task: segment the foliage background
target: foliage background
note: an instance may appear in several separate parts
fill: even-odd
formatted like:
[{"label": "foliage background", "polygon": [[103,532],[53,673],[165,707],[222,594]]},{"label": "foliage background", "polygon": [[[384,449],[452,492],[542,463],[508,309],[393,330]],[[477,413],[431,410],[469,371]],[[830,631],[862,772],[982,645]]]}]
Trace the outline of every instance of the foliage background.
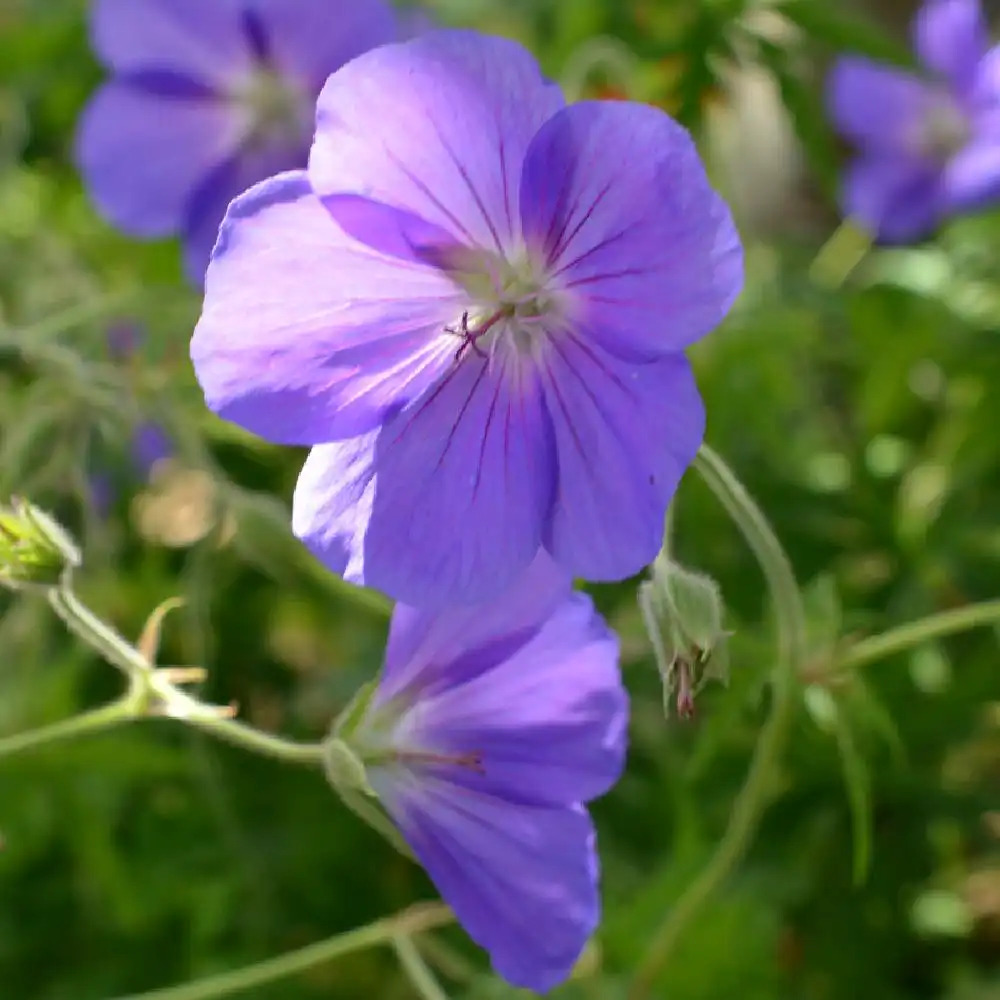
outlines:
[{"label": "foliage background", "polygon": [[[1000,214],[954,222],[922,247],[872,251],[846,279],[850,253],[819,251],[838,223],[833,195],[843,156],[822,115],[822,74],[829,57],[847,47],[905,63],[905,5],[857,9],[821,0],[762,5],[735,0],[437,0],[437,18],[521,37],[570,91],[660,102],[698,132],[720,185],[732,198],[748,247],[748,288],[729,322],[694,352],[709,414],[709,436],[766,509],[808,588],[815,654],[779,779],[781,793],[744,865],[688,930],[656,993],[671,1000],[870,997],[993,1000],[1000,996],[1000,676],[996,633],[988,630],[920,648],[831,683],[829,665],[835,640],[995,594],[1000,574]],[[302,454],[256,441],[207,414],[186,358],[200,299],[181,279],[175,244],[136,245],[98,220],[69,161],[74,121],[101,74],[87,47],[83,0],[0,0],[0,495],[22,492],[57,513],[85,540],[84,598],[130,636],[160,600],[182,594],[188,603],[168,624],[163,662],[207,664],[206,699],[236,702],[251,723],[313,738],[378,665],[387,620],[378,598],[349,590],[312,563],[288,533],[286,509]],[[317,776],[229,749],[167,722],[141,725],[0,762],[0,997],[16,1000],[105,1000],[251,962],[374,919],[433,893],[425,877],[346,812]],[[680,557],[721,581],[734,634],[732,683],[705,690],[695,722],[663,721],[658,681],[629,584],[594,590],[624,641],[626,678],[636,698],[629,774],[596,808],[604,867],[605,926],[565,998],[608,999],[636,965],[655,926],[704,863],[724,828],[763,717],[771,635],[758,569],[705,488],[690,475],[681,492],[676,533]],[[115,673],[64,635],[43,602],[0,596],[0,735],[65,717],[115,695]],[[414,995],[388,952],[373,949],[249,995],[259,1000],[406,1000]],[[437,936],[434,954],[456,999],[504,997],[461,932]],[[145,480],[128,460],[131,433],[146,418],[168,427],[178,454]],[[147,335],[131,361],[112,359],[106,332],[116,322],[137,323]],[[94,474],[111,475],[117,496],[106,514],[92,503]]]}]

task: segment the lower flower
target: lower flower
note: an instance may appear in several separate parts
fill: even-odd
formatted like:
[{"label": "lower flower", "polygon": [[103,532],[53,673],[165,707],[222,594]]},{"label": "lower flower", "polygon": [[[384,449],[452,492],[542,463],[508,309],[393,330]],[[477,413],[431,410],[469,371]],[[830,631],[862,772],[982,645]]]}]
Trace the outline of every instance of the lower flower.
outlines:
[{"label": "lower flower", "polygon": [[369,784],[467,931],[490,955],[496,972],[515,985],[544,992],[568,977],[599,920],[598,871],[594,829],[584,804],[611,788],[621,773],[626,747],[627,701],[618,671],[618,644],[585,595],[572,592],[570,582],[547,557],[539,557],[518,584],[490,605],[432,613],[398,605],[393,617],[383,674],[364,706],[337,734],[365,765]]}]

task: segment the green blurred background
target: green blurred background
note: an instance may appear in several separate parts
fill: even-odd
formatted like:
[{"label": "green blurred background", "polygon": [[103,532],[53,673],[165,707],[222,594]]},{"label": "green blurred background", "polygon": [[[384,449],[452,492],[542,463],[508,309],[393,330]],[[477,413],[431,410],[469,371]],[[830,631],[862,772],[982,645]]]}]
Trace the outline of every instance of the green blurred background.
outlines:
[{"label": "green blurred background", "polygon": [[[1000,669],[996,631],[982,630],[831,678],[830,663],[841,640],[997,594],[1000,549],[1000,214],[956,221],[921,247],[873,251],[857,262],[841,241],[817,256],[839,223],[834,194],[844,155],[822,115],[823,71],[837,51],[853,49],[904,63],[907,4],[856,6],[821,0],[438,0],[436,18],[522,38],[572,95],[624,96],[661,104],[697,132],[719,187],[731,198],[748,248],[748,287],[732,318],[694,352],[708,408],[708,439],[736,469],[770,516],[807,590],[813,652],[773,805],[744,864],[687,930],[654,995],[672,1000],[1000,998]],[[179,594],[187,604],[167,621],[162,662],[207,665],[206,700],[238,703],[243,717],[261,728],[314,739],[379,663],[387,619],[380,601],[334,581],[289,536],[287,505],[303,453],[264,445],[206,412],[186,357],[200,298],[182,281],[176,244],[136,244],[111,230],[93,211],[68,158],[75,119],[102,75],[87,46],[83,0],[0,0],[0,496],[23,493],[59,515],[84,542],[83,598],[133,637],[157,603]],[[166,722],[152,722],[0,761],[0,999],[105,1000],[236,967],[367,922],[434,894],[425,876],[347,812],[317,775],[247,755]],[[677,506],[677,555],[721,582],[733,636],[731,684],[705,689],[695,721],[664,720],[659,684],[630,583],[593,591],[622,637],[626,678],[635,700],[629,773],[596,808],[604,870],[605,924],[564,998],[611,1000],[638,964],[654,928],[705,864],[726,825],[764,717],[773,638],[759,570],[704,486],[689,475]],[[116,673],[67,636],[42,600],[0,594],[0,736],[64,718],[116,695]],[[388,950],[369,950],[244,996],[259,1000],[407,1000],[416,996]],[[457,929],[425,941],[428,955],[456,1000],[510,997]],[[129,458],[133,431],[150,419],[167,429],[177,453],[146,476]],[[146,334],[133,359],[116,362],[106,346],[110,326],[133,322]],[[95,476],[112,498],[109,509],[94,504]]]}]

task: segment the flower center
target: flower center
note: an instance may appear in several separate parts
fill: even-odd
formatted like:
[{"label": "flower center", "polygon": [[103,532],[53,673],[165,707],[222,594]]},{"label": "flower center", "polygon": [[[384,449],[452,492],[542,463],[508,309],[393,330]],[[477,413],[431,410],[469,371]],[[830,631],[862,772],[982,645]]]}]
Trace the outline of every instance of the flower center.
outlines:
[{"label": "flower center", "polygon": [[471,355],[490,360],[501,346],[505,346],[522,355],[533,351],[544,337],[546,323],[560,313],[558,299],[547,289],[544,273],[526,250],[507,258],[500,255],[477,252],[449,269],[451,275],[467,292],[472,304],[456,322],[445,327],[445,332],[461,339],[455,355],[456,362]]},{"label": "flower center", "polygon": [[272,141],[299,142],[308,132],[310,126],[307,102],[303,93],[293,83],[270,67],[260,64],[243,82],[234,95],[236,102],[244,108],[249,121],[248,141],[252,143]]},{"label": "flower center", "polygon": [[917,150],[921,155],[937,163],[944,163],[960,151],[970,140],[972,132],[968,117],[954,101],[947,97],[942,97],[930,106],[919,125],[915,139]]}]

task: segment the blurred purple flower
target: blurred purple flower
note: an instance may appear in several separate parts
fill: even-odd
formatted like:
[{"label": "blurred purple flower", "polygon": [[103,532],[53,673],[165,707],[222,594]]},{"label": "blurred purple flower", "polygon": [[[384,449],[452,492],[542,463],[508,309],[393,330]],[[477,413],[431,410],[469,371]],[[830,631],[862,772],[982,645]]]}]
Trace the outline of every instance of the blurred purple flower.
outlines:
[{"label": "blurred purple flower", "polygon": [[94,97],[81,118],[75,156],[91,194],[103,214],[127,233],[148,239],[180,232],[185,242],[187,275],[200,286],[221,219],[231,199],[265,177],[306,163],[316,95],[330,73],[366,49],[396,37],[392,8],[382,0],[359,0],[331,4],[330,0],[95,0],[91,25],[94,49],[114,75]]},{"label": "blurred purple flower", "polygon": [[405,838],[470,936],[488,951],[498,974],[515,984],[543,992],[567,977],[599,920],[598,873],[594,830],[584,804],[606,792],[621,776],[627,735],[627,701],[617,668],[618,644],[585,595],[573,594],[565,576],[543,555],[498,602],[475,609],[452,609],[435,615],[399,604],[393,615],[382,678],[350,743],[367,764],[369,780]]},{"label": "blurred purple flower", "polygon": [[282,175],[257,186],[232,204],[208,272],[204,311],[191,344],[196,371],[211,409],[267,439],[314,446],[295,490],[293,529],[332,570],[412,604],[472,603],[502,592],[545,548],[569,574],[601,580],[624,579],[652,561],[661,546],[665,508],[701,441],[705,414],[683,349],[719,324],[741,287],[743,257],[728,209],[712,190],[689,134],[659,109],[617,101],[566,106],[557,87],[543,79],[533,58],[515,42],[459,31],[441,31],[369,52],[331,76],[319,100],[317,133],[308,171]]},{"label": "blurred purple flower", "polygon": [[989,48],[987,30],[978,0],[928,0],[914,22],[914,46],[927,74],[926,78],[856,57],[843,57],[833,69],[829,83],[829,104],[835,124],[858,148],[858,157],[848,172],[843,191],[844,210],[886,243],[904,243],[921,238],[947,216],[976,209],[1000,197],[1000,47]]},{"label": "blurred purple flower", "polygon": [[[89,475],[89,503],[103,518],[108,515],[119,494],[120,478],[147,483],[156,464],[174,454],[176,450],[168,434],[161,425],[151,420],[143,420],[133,430],[129,441],[127,470],[124,477],[117,477],[107,468],[98,468]],[[127,364],[135,357],[145,339],[145,332],[140,324],[123,321],[113,324],[107,331],[106,339],[108,352],[112,360],[120,364]]]},{"label": "blurred purple flower", "polygon": [[147,481],[157,463],[173,455],[175,451],[173,444],[166,432],[159,424],[151,421],[144,421],[133,432],[130,449],[133,470],[143,481]]}]

